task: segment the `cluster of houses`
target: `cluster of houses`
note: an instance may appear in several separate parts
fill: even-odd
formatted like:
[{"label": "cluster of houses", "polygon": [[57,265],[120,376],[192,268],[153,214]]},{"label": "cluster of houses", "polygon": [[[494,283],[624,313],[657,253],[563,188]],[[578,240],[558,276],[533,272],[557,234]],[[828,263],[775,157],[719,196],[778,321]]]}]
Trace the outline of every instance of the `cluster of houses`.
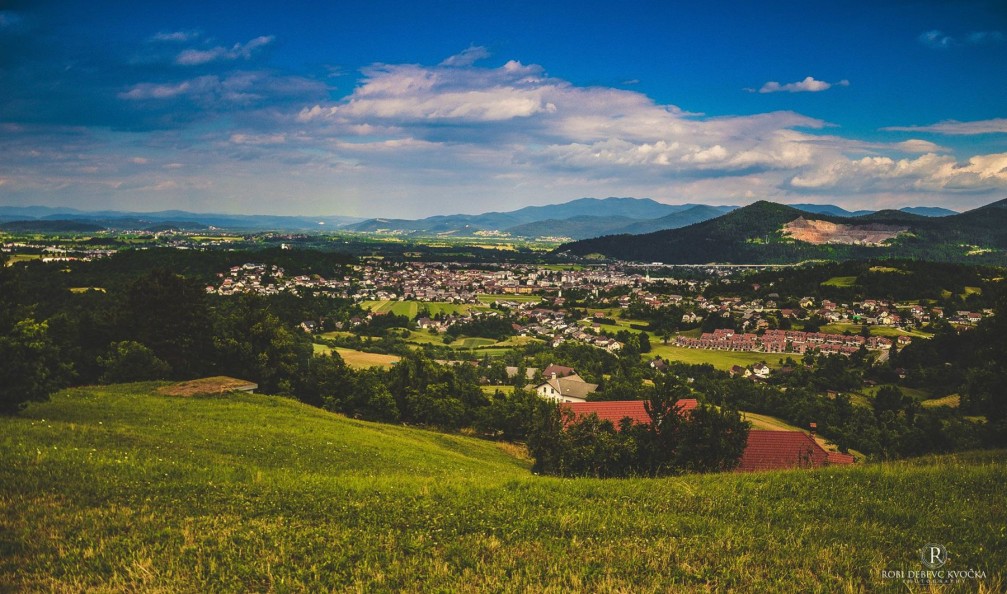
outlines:
[{"label": "cluster of houses", "polygon": [[112,250],[78,246],[68,247],[64,245],[52,245],[23,242],[5,242],[0,247],[0,251],[7,254],[27,253],[38,256],[42,262],[92,261],[110,256],[116,252]]},{"label": "cluster of houses", "polygon": [[528,320],[527,325],[514,325],[514,330],[520,335],[532,336],[545,340],[555,347],[568,341],[591,345],[614,353],[622,349],[624,345],[616,339],[586,331],[584,327],[576,323],[569,322],[567,313],[561,310],[550,310],[542,308],[536,308],[523,312]]},{"label": "cluster of houses", "polygon": [[[533,265],[504,263],[472,269],[460,263],[442,262],[388,262],[366,264],[349,267],[340,279],[324,279],[317,275],[284,278],[282,269],[274,265],[251,263],[233,267],[226,273],[219,273],[220,285],[206,288],[208,292],[228,295],[245,292],[271,294],[310,289],[360,301],[369,300],[408,300],[428,302],[478,303],[479,294],[524,295],[535,294],[561,296],[563,290],[589,287],[602,293],[620,287],[645,284],[648,280],[645,276],[628,272],[616,265],[582,270],[554,270]],[[270,283],[263,280],[267,274],[271,276]]]},{"label": "cluster of houses", "polygon": [[206,292],[210,294],[231,295],[250,293],[265,295],[277,295],[281,293],[290,293],[296,295],[308,290],[335,297],[348,297],[346,287],[350,280],[348,276],[340,280],[327,280],[317,275],[301,275],[288,277],[282,267],[258,263],[246,263],[242,265],[231,267],[227,273],[218,273],[219,285],[207,285]]},{"label": "cluster of houses", "polygon": [[[785,330],[766,330],[762,335],[751,333],[737,333],[731,329],[718,329],[713,332],[702,334],[698,339],[680,335],[676,339],[676,344],[681,347],[746,352],[787,353],[803,354],[807,352],[849,355],[858,351],[862,347],[873,350],[883,350],[892,347],[892,340],[888,337],[833,334]],[[898,340],[902,345],[912,340],[907,336],[899,336]]]}]

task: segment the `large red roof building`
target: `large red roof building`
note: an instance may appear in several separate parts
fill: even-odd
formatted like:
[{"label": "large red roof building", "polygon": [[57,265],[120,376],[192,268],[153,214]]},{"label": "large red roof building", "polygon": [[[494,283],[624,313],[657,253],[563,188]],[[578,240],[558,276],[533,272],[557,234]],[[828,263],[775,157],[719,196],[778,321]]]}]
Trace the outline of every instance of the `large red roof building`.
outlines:
[{"label": "large red roof building", "polygon": [[852,455],[826,451],[812,436],[800,431],[750,430],[748,441],[736,470],[744,472],[749,471],[776,470],[794,468],[813,468],[835,464],[846,465],[855,462]]},{"label": "large red roof building", "polygon": [[[746,447],[740,459],[737,471],[744,472],[801,468],[815,468],[830,465],[846,465],[855,463],[852,455],[827,451],[810,435],[801,431],[750,430]],[[618,427],[622,419],[627,417],[640,424],[650,424],[650,418],[646,411],[642,400],[624,401],[575,402],[561,404],[564,408],[573,412],[577,419],[594,413],[601,420],[606,420]],[[698,402],[694,399],[683,399],[678,401],[680,413],[686,413],[696,408]]]}]

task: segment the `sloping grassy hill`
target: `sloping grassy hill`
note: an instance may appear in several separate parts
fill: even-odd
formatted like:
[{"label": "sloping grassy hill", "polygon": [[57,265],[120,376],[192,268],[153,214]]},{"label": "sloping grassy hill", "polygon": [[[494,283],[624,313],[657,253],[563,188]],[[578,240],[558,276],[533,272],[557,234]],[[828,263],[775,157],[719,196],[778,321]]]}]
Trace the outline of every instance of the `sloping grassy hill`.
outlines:
[{"label": "sloping grassy hill", "polygon": [[[719,590],[831,592],[906,588],[879,578],[881,569],[919,570],[918,550],[928,542],[945,544],[955,569],[983,568],[988,591],[1001,590],[1007,551],[1007,508],[1004,503],[1007,468],[1002,451],[866,467],[744,475],[693,476],[655,480],[569,480],[533,476],[515,448],[469,438],[351,420],[279,398],[251,395],[185,398],[155,395],[151,384],[68,390],[14,418],[0,419],[0,590],[57,591],[411,591],[646,592]],[[969,581],[960,588],[974,592],[978,583]]]}]

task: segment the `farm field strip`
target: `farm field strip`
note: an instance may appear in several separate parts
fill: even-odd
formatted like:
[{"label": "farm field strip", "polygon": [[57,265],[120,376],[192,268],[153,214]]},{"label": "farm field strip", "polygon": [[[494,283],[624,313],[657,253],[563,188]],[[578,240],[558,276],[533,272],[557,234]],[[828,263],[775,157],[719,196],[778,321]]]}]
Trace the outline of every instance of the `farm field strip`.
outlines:
[{"label": "farm field strip", "polygon": [[651,340],[652,349],[648,356],[660,356],[665,359],[673,361],[679,361],[690,364],[710,364],[721,370],[729,370],[735,365],[746,366],[761,362],[765,362],[771,366],[779,359],[786,358],[787,354],[775,353],[741,352],[686,348],[671,344],[665,345],[658,340]]}]

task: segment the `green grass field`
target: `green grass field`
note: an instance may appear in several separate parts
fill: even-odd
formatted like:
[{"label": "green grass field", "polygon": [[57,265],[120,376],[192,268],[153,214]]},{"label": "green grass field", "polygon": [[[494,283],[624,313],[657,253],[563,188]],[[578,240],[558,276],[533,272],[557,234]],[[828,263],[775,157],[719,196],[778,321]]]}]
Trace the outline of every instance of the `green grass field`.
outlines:
[{"label": "green grass field", "polygon": [[921,401],[921,405],[926,408],[945,407],[957,408],[961,403],[961,396],[957,394],[953,394],[940,398],[929,399]]},{"label": "green grass field", "polygon": [[39,254],[13,254],[8,256],[7,265],[9,266],[18,263],[39,260],[43,257]]},{"label": "green grass field", "polygon": [[650,358],[658,355],[665,359],[672,361],[679,361],[689,364],[703,364],[708,363],[721,370],[730,370],[734,365],[747,366],[755,363],[764,362],[772,368],[778,367],[777,360],[786,358],[789,354],[777,353],[740,352],[684,348],[673,344],[663,345],[660,340],[651,338],[652,350],[643,356]]},{"label": "green grass field", "polygon": [[[886,326],[868,326],[872,335],[892,338],[904,335],[919,338],[930,339],[933,335],[914,330],[906,331],[894,327]],[[842,334],[848,331],[852,334],[859,334],[862,328],[862,324],[846,323],[834,323],[821,326],[820,331],[825,333]]]},{"label": "green grass field", "polygon": [[838,277],[833,277],[821,283],[822,286],[838,287],[845,288],[856,286],[857,276],[836,276]]},{"label": "green grass field", "polygon": [[476,297],[478,301],[479,301],[488,305],[496,301],[511,301],[519,303],[533,303],[541,301],[541,296],[535,295],[521,295],[499,294],[481,294]]},{"label": "green grass field", "polygon": [[[352,420],[279,397],[244,395],[184,398],[152,395],[153,384],[69,390],[0,423],[0,590],[22,591],[290,592],[295,591],[401,592],[810,592],[909,591],[903,584],[883,581],[881,570],[920,570],[919,549],[931,541],[947,546],[950,569],[978,568],[987,574],[980,591],[1002,592],[1007,561],[1007,508],[1002,504],[1007,471],[1004,452],[976,453],[860,467],[740,475],[732,474],[627,480],[559,479],[532,475],[521,448],[470,438]],[[976,591],[978,583],[968,580],[957,591]]]},{"label": "green grass field", "polygon": [[445,302],[390,301],[364,301],[360,303],[361,307],[377,313],[389,313],[406,316],[410,319],[414,319],[420,311],[426,309],[431,316],[439,314],[464,314],[473,309],[484,309],[481,307],[468,304],[457,304]]},{"label": "green grass field", "polygon": [[389,368],[401,359],[398,356],[367,352],[340,347],[333,348],[322,344],[314,343],[313,350],[315,355],[328,355],[334,352],[338,354],[348,366],[358,369],[374,367],[380,367]]},{"label": "green grass field", "polygon": [[[539,339],[523,336],[512,336],[503,341],[498,341],[487,338],[463,336],[446,346],[456,349],[473,350],[481,355],[485,352],[489,354],[503,354],[504,351],[536,342],[540,342]],[[406,341],[411,344],[419,346],[430,344],[444,346],[444,334],[433,335],[426,331],[412,331]]]}]

